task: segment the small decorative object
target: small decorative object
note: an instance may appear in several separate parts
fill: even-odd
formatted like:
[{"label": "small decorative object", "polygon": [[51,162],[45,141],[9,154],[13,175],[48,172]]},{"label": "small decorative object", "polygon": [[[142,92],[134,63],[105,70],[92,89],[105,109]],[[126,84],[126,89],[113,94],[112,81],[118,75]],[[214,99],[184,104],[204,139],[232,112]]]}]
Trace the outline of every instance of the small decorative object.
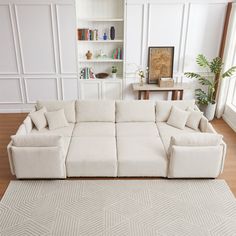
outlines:
[{"label": "small decorative object", "polygon": [[99,52],[97,56],[98,60],[99,58],[102,59],[107,58],[107,55],[101,50],[99,50]]},{"label": "small decorative object", "polygon": [[119,60],[123,59],[123,53],[122,48],[116,48],[115,50],[114,48],[112,55],[112,59],[121,59]]},{"label": "small decorative object", "polygon": [[219,57],[213,58],[211,61],[207,59],[204,55],[200,54],[199,54],[196,59],[198,66],[205,69],[207,73],[203,74],[202,72],[201,74],[193,72],[187,72],[183,74],[188,78],[194,79],[198,79],[199,83],[205,88],[204,90],[200,88],[199,88],[195,90],[195,94],[196,98],[201,110],[203,111],[205,116],[210,120],[214,118],[216,106],[216,90],[221,79],[231,77],[235,74],[236,70],[236,66],[234,66],[230,68],[226,71],[222,73],[223,66],[224,64],[221,58]]},{"label": "small decorative object", "polygon": [[144,81],[146,73],[147,73],[148,69],[148,68],[145,70],[141,68],[142,69],[138,69],[137,73],[140,78],[140,86],[143,86],[145,81]]},{"label": "small decorative object", "polygon": [[148,83],[158,83],[158,80],[160,80],[160,78],[172,78],[173,76],[173,69],[174,51],[174,47],[149,47],[148,60],[149,73],[148,74]]},{"label": "small decorative object", "polygon": [[96,76],[96,78],[100,79],[104,79],[108,77],[110,75],[107,73],[97,73]]},{"label": "small decorative object", "polygon": [[103,36],[103,40],[107,40],[107,36],[106,31]]},{"label": "small decorative object", "polygon": [[158,85],[161,87],[173,87],[174,86],[174,82],[173,78],[160,78],[159,82],[158,80]]},{"label": "small decorative object", "polygon": [[115,79],[116,79],[116,75],[118,70],[116,66],[112,66],[112,78]]},{"label": "small decorative object", "polygon": [[115,39],[115,28],[113,25],[110,29],[110,39],[113,40]]},{"label": "small decorative object", "polygon": [[86,56],[87,60],[88,60],[92,59],[92,55],[93,55],[90,51],[89,49],[88,52],[87,51]]}]

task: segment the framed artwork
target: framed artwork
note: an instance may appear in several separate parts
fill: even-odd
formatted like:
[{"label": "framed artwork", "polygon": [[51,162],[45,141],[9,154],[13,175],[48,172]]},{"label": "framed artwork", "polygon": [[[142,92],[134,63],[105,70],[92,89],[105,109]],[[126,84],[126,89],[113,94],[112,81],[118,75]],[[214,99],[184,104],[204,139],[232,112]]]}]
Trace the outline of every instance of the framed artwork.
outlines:
[{"label": "framed artwork", "polygon": [[172,78],[173,76],[173,69],[174,51],[174,47],[149,47],[148,52],[148,83],[158,83],[159,78]]}]

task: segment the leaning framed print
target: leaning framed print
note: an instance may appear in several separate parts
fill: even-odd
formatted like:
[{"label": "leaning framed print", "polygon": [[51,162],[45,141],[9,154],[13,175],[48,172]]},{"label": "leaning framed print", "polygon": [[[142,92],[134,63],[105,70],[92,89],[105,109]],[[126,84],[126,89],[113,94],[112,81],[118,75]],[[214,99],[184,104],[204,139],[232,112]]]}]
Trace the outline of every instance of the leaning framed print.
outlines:
[{"label": "leaning framed print", "polygon": [[168,47],[149,47],[148,50],[148,83],[158,83],[158,80],[162,78],[172,78],[173,76],[173,69],[174,51],[174,47],[170,47],[166,46]]}]

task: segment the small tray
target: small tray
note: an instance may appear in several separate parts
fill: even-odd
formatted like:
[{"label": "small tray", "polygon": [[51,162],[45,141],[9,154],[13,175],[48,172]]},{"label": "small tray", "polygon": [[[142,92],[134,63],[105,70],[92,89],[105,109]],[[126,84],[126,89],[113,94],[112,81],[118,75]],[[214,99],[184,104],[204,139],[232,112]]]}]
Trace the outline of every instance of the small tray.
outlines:
[{"label": "small tray", "polygon": [[96,78],[100,79],[104,79],[108,77],[110,75],[107,73],[98,73],[94,76],[96,76]]}]

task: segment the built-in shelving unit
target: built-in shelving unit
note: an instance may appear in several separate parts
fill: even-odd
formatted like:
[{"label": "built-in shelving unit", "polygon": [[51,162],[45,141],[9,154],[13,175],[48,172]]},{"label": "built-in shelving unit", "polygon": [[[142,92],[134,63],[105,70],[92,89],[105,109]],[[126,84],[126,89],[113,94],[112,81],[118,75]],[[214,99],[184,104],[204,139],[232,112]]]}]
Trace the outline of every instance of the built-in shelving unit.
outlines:
[{"label": "built-in shelving unit", "polygon": [[[80,0],[76,0],[77,28],[78,29],[82,29],[97,30],[98,34],[97,40],[78,40],[77,47],[78,45],[78,59],[79,71],[83,70],[83,68],[87,67],[91,68],[95,75],[99,73],[103,72],[111,74],[112,66],[116,66],[118,70],[117,75],[117,81],[124,77],[124,59],[125,55],[124,48],[124,24],[125,0]],[[114,50],[118,49],[118,47],[121,52],[122,58],[114,59],[113,56]],[[111,41],[110,34],[110,28],[113,26],[115,29],[115,39]],[[86,59],[86,54],[89,50],[92,54],[92,59]],[[108,37],[106,40],[102,39],[105,32]],[[111,76],[106,79],[108,81]],[[83,78],[81,75],[81,81]]]}]

